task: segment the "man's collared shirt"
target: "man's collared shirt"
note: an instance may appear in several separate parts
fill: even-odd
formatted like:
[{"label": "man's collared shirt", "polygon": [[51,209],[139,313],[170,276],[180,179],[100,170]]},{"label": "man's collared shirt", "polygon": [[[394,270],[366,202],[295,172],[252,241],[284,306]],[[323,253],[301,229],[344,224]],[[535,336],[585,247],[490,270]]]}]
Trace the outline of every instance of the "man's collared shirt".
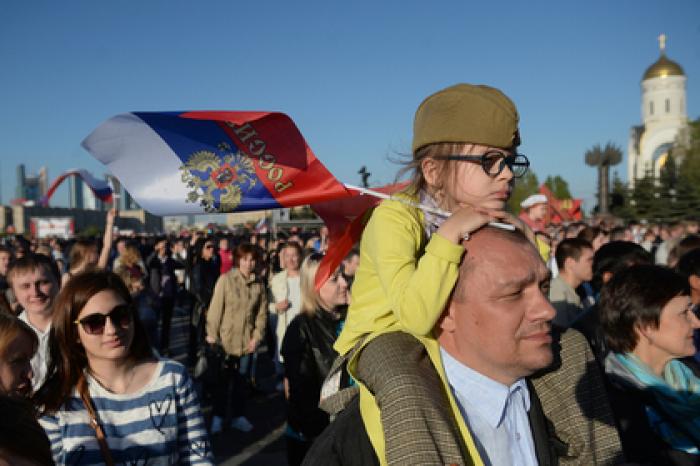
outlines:
[{"label": "man's collared shirt", "polygon": [[534,466],[538,464],[528,417],[530,406],[530,396],[525,380],[521,378],[509,387],[493,380],[477,372],[458,361],[441,348],[442,361],[448,381],[459,406],[461,413],[473,436],[485,464],[489,466]]},{"label": "man's collared shirt", "polygon": [[32,390],[35,391],[42,385],[45,380],[48,367],[48,344],[50,329],[50,324],[47,328],[45,332],[43,332],[32,324],[29,320],[26,311],[22,311],[18,316],[18,318],[25,322],[35,333],[38,339],[38,348],[31,360],[31,365],[33,374],[32,381]]}]

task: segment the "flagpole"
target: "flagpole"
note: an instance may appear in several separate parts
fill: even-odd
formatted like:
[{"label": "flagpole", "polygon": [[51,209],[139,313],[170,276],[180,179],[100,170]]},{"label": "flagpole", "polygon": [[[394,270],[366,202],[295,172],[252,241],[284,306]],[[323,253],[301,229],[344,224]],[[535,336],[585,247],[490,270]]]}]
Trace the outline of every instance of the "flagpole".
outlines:
[{"label": "flagpole", "polygon": [[[368,188],[360,187],[348,184],[343,184],[346,188],[359,191],[363,195],[370,195],[379,198],[392,200],[400,202],[430,213],[432,213],[444,217],[449,217],[452,213],[441,209],[428,206],[420,203],[414,202],[404,198],[390,195],[377,191]],[[515,226],[506,223],[498,222],[489,222],[489,225],[506,230],[515,231]]]}]

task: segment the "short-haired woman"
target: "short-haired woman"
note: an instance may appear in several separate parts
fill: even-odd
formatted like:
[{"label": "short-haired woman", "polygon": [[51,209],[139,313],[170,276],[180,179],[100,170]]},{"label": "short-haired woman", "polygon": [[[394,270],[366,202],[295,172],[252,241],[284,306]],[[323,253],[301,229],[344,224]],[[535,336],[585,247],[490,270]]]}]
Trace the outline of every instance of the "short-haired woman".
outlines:
[{"label": "short-haired woman", "polygon": [[224,419],[228,417],[227,406],[229,399],[232,404],[233,427],[244,432],[252,431],[253,427],[249,420],[244,416],[246,389],[244,375],[247,371],[252,355],[256,350],[264,335],[267,316],[267,293],[264,285],[254,274],[257,256],[256,246],[245,243],[239,245],[235,251],[235,261],[239,266],[218,277],[206,317],[206,342],[212,345],[220,345],[226,355],[224,366],[225,374],[223,382],[217,385],[214,395],[211,433],[219,433],[224,428]]},{"label": "short-haired woman", "polygon": [[638,265],[619,272],[602,289],[600,308],[601,323],[611,352],[605,360],[606,375],[611,383],[611,404],[617,418],[624,450],[628,461],[658,465],[700,464],[700,380],[689,367],[679,359],[694,355],[693,331],[700,326],[690,299],[687,280],[668,268],[652,265]]},{"label": "short-haired woman", "polygon": [[211,453],[204,423],[191,380],[185,367],[175,361],[154,358],[128,289],[116,274],[104,271],[88,271],[74,277],[64,286],[56,300],[50,340],[51,359],[47,380],[35,397],[43,415],[40,420],[50,439],[54,458],[57,464],[145,464],[154,465],[177,464],[211,464]]}]

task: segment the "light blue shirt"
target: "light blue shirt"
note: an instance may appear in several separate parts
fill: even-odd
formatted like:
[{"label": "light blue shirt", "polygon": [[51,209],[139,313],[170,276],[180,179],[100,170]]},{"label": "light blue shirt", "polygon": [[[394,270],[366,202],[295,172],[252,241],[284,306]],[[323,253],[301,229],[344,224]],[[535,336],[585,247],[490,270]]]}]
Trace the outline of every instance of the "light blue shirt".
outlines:
[{"label": "light blue shirt", "polygon": [[534,466],[538,464],[528,417],[530,406],[530,398],[528,389],[524,379],[519,380],[509,387],[493,380],[477,372],[458,361],[441,348],[442,361],[448,381],[459,406],[462,415],[474,438],[475,442],[484,462],[488,466]]}]

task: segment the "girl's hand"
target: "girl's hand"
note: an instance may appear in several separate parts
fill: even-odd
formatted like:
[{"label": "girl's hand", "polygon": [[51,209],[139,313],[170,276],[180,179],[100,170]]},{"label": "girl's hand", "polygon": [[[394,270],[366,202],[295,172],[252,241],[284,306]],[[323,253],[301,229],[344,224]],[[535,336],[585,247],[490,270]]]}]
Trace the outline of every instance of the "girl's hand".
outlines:
[{"label": "girl's hand", "polygon": [[492,221],[503,221],[508,214],[504,211],[500,210],[484,209],[476,209],[469,206],[465,206],[456,211],[441,225],[437,231],[443,237],[457,244],[461,243],[462,239]]},{"label": "girl's hand", "polygon": [[206,336],[205,341],[210,344],[214,344],[216,343],[216,339],[215,338],[210,336]]}]

